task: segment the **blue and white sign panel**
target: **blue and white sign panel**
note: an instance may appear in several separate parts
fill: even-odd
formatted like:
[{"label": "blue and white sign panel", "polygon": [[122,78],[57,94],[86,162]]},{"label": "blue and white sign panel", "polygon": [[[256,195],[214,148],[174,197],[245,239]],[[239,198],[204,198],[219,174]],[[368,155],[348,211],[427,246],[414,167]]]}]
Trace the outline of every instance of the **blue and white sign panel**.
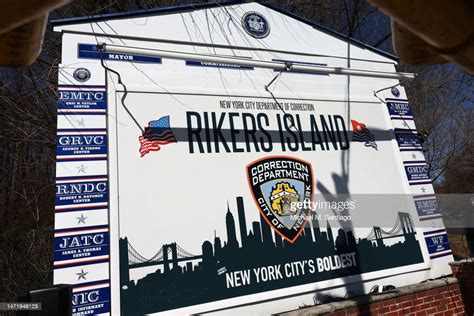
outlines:
[{"label": "blue and white sign panel", "polygon": [[[429,175],[429,169],[422,152],[422,145],[417,133],[413,118],[413,113],[407,100],[395,99],[388,98],[385,99],[390,117],[394,124],[395,138],[401,152],[408,152],[401,157],[404,158],[403,167],[407,176],[408,181],[412,189],[413,199],[418,215],[419,221],[428,221],[439,220],[442,218],[434,192],[431,179]],[[425,242],[428,248],[430,259],[434,259],[451,255],[449,244],[446,233],[444,229],[431,228],[427,227],[424,231]],[[406,159],[409,157],[413,159]]]},{"label": "blue and white sign panel", "polygon": [[392,119],[404,119],[413,120],[413,114],[410,105],[407,100],[390,99],[386,99],[387,107],[390,115]]},{"label": "blue and white sign panel", "polygon": [[422,147],[421,142],[416,131],[399,129],[395,129],[395,135],[400,151],[418,151],[422,150]]},{"label": "blue and white sign panel", "polygon": [[76,131],[58,130],[57,135],[56,148],[58,161],[90,160],[106,159],[107,155],[107,142],[106,129],[100,130]]},{"label": "blue and white sign panel", "polygon": [[429,232],[425,232],[424,237],[430,254],[430,258],[436,258],[449,255],[452,253],[449,242],[446,230],[444,228],[439,230]]},{"label": "blue and white sign panel", "polygon": [[442,217],[438,207],[437,201],[435,195],[422,195],[420,196],[414,196],[414,200],[415,204],[420,220],[427,220],[434,219]]},{"label": "blue and white sign panel", "polygon": [[101,281],[84,284],[73,289],[73,299],[72,303],[73,307],[73,316],[92,315],[102,314],[106,314],[110,313],[110,284],[108,280],[103,280]]},{"label": "blue and white sign panel", "polygon": [[209,62],[190,60],[186,60],[185,62],[186,66],[204,67],[213,68],[220,68],[233,69],[248,70],[252,70],[255,68],[251,66],[236,65],[221,63]]},{"label": "blue and white sign panel", "polygon": [[109,265],[110,245],[108,216],[109,198],[109,180],[106,174],[107,166],[108,141],[106,125],[107,103],[107,94],[105,86],[64,85],[59,87],[58,106],[58,129],[56,139],[56,156],[57,164],[55,210],[54,257],[55,283],[73,284],[73,316],[110,313]]},{"label": "blue and white sign panel", "polygon": [[77,112],[102,113],[106,113],[106,92],[104,88],[100,89],[99,87],[79,87],[72,86],[68,87],[65,87],[59,91],[58,113],[66,112],[69,113]]},{"label": "blue and white sign panel", "polygon": [[[162,61],[162,59],[158,57],[154,57],[141,55],[131,54],[106,53],[103,53],[103,59],[111,61],[131,62],[138,63],[149,63],[160,64]],[[78,44],[78,58],[89,59],[93,59],[100,60],[100,52],[96,44]]]},{"label": "blue and white sign panel", "polygon": [[404,167],[407,175],[408,181],[411,185],[428,184],[432,184],[431,180],[429,176],[429,170],[428,165],[424,162],[404,162]]},{"label": "blue and white sign panel", "polygon": [[95,208],[103,208],[108,206],[108,182],[107,177],[104,176],[100,177],[60,178],[56,180],[56,211],[62,212]]},{"label": "blue and white sign panel", "polygon": [[74,231],[64,231],[66,232],[56,231],[54,238],[54,244],[55,248],[54,257],[54,265],[55,269],[69,267],[74,265],[88,263],[86,264],[98,263],[106,261],[109,259],[109,241],[108,226],[98,226]]}]

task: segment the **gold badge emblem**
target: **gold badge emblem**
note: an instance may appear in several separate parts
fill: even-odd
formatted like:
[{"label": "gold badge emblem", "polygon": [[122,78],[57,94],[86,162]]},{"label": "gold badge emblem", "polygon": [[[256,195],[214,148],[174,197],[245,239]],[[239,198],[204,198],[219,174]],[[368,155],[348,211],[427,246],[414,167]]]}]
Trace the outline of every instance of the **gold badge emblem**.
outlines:
[{"label": "gold badge emblem", "polygon": [[294,206],[292,210],[291,205],[295,203],[300,201],[300,197],[296,189],[287,182],[281,182],[276,184],[276,186],[272,189],[270,198],[271,202],[272,210],[280,216],[288,216],[292,215],[296,212],[296,208],[295,210]]}]

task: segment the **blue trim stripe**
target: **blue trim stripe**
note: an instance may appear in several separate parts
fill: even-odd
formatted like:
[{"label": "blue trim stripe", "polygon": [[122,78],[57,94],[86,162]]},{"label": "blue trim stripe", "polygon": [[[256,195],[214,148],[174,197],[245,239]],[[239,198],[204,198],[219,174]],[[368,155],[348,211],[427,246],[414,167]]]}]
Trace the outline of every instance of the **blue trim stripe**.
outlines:
[{"label": "blue trim stripe", "polygon": [[431,215],[423,216],[419,216],[420,221],[423,221],[435,219],[442,218],[442,215],[440,214],[436,214],[438,215]]},{"label": "blue trim stripe", "polygon": [[422,233],[425,235],[438,234],[442,233],[446,233],[446,229],[439,229],[441,230],[436,230]]},{"label": "blue trim stripe", "polygon": [[[56,270],[73,267],[78,266],[91,265],[103,263],[108,262],[111,260],[108,258],[95,259],[92,257],[91,256],[90,261],[85,261],[73,263],[63,264],[56,266],[52,265],[54,266],[54,270]],[[56,263],[60,263],[62,261],[56,261]]]},{"label": "blue trim stripe", "polygon": [[[79,116],[86,115],[91,115],[102,116],[106,116],[107,113],[105,111],[103,112],[85,112],[77,111],[71,112],[73,111],[64,110],[66,111],[57,112],[57,115],[63,115],[72,116],[81,115]],[[80,130],[80,128],[76,129],[79,130]]]},{"label": "blue trim stripe", "polygon": [[[84,287],[88,287],[100,285],[104,283],[108,283],[103,285],[104,288],[109,287],[110,287],[110,279],[104,279],[102,280],[101,280],[89,282],[73,285],[74,290],[75,289],[79,289]],[[84,290],[82,291],[86,291],[88,290]]]},{"label": "blue trim stripe", "polygon": [[432,181],[425,181],[423,182],[409,183],[409,184],[413,186],[414,185],[419,185],[428,184],[432,184]]},{"label": "blue trim stripe", "polygon": [[433,198],[437,196],[434,194],[427,194],[425,195],[414,195],[413,197],[414,199],[418,199]]},{"label": "blue trim stripe", "polygon": [[228,64],[222,63],[204,62],[192,60],[186,60],[185,63],[186,66],[200,67],[215,68],[231,69],[244,70],[254,70],[254,67],[250,66],[245,66]]},{"label": "blue trim stripe", "polygon": [[[75,158],[71,155],[70,157],[66,158],[62,158],[56,157],[56,161],[59,162],[63,162],[82,161],[100,161],[107,160],[107,156],[103,157],[87,157],[87,155],[82,156],[84,157],[79,157]],[[64,157],[66,156],[61,156]]]},{"label": "blue trim stripe", "polygon": [[[163,60],[159,57],[155,57],[137,54],[129,54],[113,53],[109,53],[105,52],[103,55],[103,59],[113,61],[131,62],[138,63],[148,63],[161,64]],[[96,44],[92,44],[78,43],[77,58],[80,59],[92,59],[96,60],[100,59],[100,52]]]},{"label": "blue trim stripe", "polygon": [[81,88],[94,89],[98,89],[105,90],[106,88],[106,86],[102,85],[74,85],[58,84],[58,89],[62,89],[67,88],[67,89],[71,88],[78,89],[80,90]]},{"label": "blue trim stripe", "polygon": [[103,209],[107,209],[108,207],[108,205],[104,206],[90,206],[84,205],[83,207],[67,209],[63,209],[55,210],[55,213],[63,213],[76,212],[80,211],[81,212],[93,211]]},{"label": "blue trim stripe", "polygon": [[86,176],[78,176],[62,177],[58,177],[57,176],[56,181],[68,181],[73,182],[79,180],[89,180],[93,181],[96,179],[100,179],[105,178],[107,181],[108,177],[107,175],[88,175]]},{"label": "blue trim stripe", "polygon": [[394,102],[408,102],[408,100],[406,99],[399,99],[389,98],[384,99],[387,101]]},{"label": "blue trim stripe", "polygon": [[57,133],[70,133],[79,134],[87,132],[95,132],[100,133],[107,132],[107,129],[101,128],[79,128],[81,129],[75,128],[71,128],[73,129],[59,129],[58,128]]},{"label": "blue trim stripe", "polygon": [[[390,117],[392,120],[405,121],[414,121],[414,119],[413,118],[401,117],[392,117],[394,116]],[[409,131],[409,129],[406,130]]]},{"label": "blue trim stripe", "polygon": [[435,255],[437,254],[430,255],[430,259],[434,259],[443,257],[447,256],[452,255],[452,251],[447,252],[449,253],[439,254],[441,255]]},{"label": "blue trim stripe", "polygon": [[80,227],[63,229],[59,229],[54,231],[54,233],[76,233],[80,234],[83,233],[85,234],[91,231],[99,229],[107,229],[110,227],[107,225],[97,225],[99,226]]}]

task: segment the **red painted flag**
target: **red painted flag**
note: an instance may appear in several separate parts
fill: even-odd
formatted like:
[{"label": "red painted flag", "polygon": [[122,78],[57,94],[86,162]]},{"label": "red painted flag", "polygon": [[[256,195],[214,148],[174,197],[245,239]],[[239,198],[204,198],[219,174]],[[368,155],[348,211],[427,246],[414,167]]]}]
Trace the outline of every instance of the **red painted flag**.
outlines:
[{"label": "red painted flag", "polygon": [[353,133],[353,141],[363,142],[366,147],[371,147],[377,150],[378,150],[378,147],[375,141],[375,137],[366,126],[364,123],[361,123],[355,120],[351,120]]},{"label": "red painted flag", "polygon": [[365,133],[366,127],[366,125],[357,121],[353,120],[351,120],[353,131],[356,132],[361,133]]}]

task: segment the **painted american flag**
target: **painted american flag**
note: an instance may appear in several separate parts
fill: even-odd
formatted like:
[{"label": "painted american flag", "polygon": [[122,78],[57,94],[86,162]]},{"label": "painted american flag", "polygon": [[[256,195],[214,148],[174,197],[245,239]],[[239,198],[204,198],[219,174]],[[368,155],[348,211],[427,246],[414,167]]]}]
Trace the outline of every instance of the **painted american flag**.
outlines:
[{"label": "painted american flag", "polygon": [[169,116],[164,116],[157,120],[150,121],[148,125],[145,129],[143,135],[139,137],[140,145],[139,151],[142,157],[152,151],[158,151],[161,149],[160,145],[165,145],[171,143],[176,143],[177,141],[170,127],[170,120]]}]

